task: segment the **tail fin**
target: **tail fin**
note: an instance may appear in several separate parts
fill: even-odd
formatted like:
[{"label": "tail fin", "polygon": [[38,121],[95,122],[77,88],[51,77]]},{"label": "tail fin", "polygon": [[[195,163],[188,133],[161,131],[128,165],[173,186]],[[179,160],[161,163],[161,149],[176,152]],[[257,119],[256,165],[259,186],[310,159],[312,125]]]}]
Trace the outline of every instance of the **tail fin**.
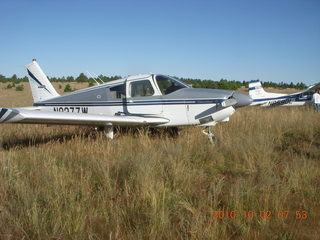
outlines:
[{"label": "tail fin", "polygon": [[31,63],[26,65],[30,86],[31,88],[34,101],[35,102],[43,101],[49,99],[59,96],[59,95],[54,88],[34,58]]},{"label": "tail fin", "polygon": [[267,92],[265,92],[261,84],[260,80],[251,80],[249,83],[249,96],[253,99],[261,98],[266,97],[269,95]]}]

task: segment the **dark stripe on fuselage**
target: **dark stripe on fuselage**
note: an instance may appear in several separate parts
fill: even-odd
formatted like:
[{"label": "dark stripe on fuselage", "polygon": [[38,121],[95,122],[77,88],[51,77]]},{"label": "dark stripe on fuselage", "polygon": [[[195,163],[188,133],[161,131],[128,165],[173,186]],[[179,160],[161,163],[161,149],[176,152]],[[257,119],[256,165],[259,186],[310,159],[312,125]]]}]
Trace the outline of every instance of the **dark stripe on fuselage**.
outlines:
[{"label": "dark stripe on fuselage", "polygon": [[221,103],[226,100],[224,99],[212,99],[208,100],[179,100],[151,101],[147,101],[125,102],[102,102],[104,101],[98,102],[71,102],[65,103],[61,102],[61,103],[57,102],[47,103],[34,103],[34,106],[119,106],[123,105],[128,106],[139,106],[144,105],[148,106],[157,105],[171,105],[192,104],[214,104]]},{"label": "dark stripe on fuselage", "polygon": [[298,94],[294,95],[290,95],[278,97],[270,98],[254,99],[253,98],[253,102],[266,101],[274,100],[278,100],[290,98],[295,98],[299,96],[301,94]]},{"label": "dark stripe on fuselage", "polygon": [[253,87],[251,87],[247,90],[251,91],[249,90],[255,90],[257,88]]}]

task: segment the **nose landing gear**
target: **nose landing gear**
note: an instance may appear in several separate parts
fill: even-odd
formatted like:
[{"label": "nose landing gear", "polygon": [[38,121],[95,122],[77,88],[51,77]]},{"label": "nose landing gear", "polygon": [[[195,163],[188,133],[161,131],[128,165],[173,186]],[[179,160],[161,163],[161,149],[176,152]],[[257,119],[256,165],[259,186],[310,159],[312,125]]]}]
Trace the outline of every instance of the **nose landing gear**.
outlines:
[{"label": "nose landing gear", "polygon": [[211,143],[213,144],[218,141],[218,138],[212,133],[211,128],[209,125],[207,128],[207,131],[205,130],[202,131],[208,138]]}]

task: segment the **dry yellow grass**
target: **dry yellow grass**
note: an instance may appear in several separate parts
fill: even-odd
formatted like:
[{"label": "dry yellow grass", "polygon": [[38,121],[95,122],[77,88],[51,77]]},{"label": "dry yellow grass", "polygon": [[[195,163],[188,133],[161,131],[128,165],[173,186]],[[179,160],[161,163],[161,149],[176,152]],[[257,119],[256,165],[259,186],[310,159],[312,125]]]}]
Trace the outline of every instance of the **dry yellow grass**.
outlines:
[{"label": "dry yellow grass", "polygon": [[[320,149],[320,114],[307,107],[256,108],[240,108],[227,124],[218,124],[213,130],[222,141],[213,147],[198,128],[184,128],[176,139],[161,135],[151,137],[143,130],[136,134],[129,133],[118,135],[114,141],[107,141],[102,135],[93,133],[88,129],[75,127],[31,125],[0,125],[0,139],[2,148],[0,156],[0,239],[267,239],[318,239],[320,229]],[[22,106],[32,102],[27,84],[24,92],[0,89],[0,106]],[[212,219],[216,210],[229,211],[235,210],[238,215],[234,218]],[[259,219],[260,211],[271,211],[271,219]],[[257,213],[253,219],[244,218],[243,211],[251,211]],[[286,210],[290,211],[287,219],[280,219],[277,213]],[[297,219],[300,215],[295,211],[306,211],[308,219]]]}]

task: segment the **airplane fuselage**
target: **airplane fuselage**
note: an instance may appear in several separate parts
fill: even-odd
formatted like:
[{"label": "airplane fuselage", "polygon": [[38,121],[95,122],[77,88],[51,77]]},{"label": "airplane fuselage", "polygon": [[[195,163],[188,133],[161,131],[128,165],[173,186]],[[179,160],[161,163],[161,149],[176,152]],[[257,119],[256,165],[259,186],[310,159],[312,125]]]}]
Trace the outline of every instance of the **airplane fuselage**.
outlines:
[{"label": "airplane fuselage", "polygon": [[314,86],[310,86],[309,88],[304,91],[299,92],[291,94],[286,94],[267,92],[264,90],[260,81],[261,80],[252,80],[251,82],[250,80],[248,91],[249,89],[249,94],[251,97],[253,101],[252,101],[251,105],[270,106],[301,106],[306,104],[310,104],[312,100],[312,91],[311,91]]},{"label": "airplane fuselage", "polygon": [[217,122],[226,121],[235,111],[234,106],[221,107],[221,104],[231,96],[238,98],[238,106],[242,104],[247,105],[251,100],[245,95],[226,90],[202,89],[198,89],[192,88],[180,82],[178,82],[180,88],[171,92],[164,92],[161,88],[161,83],[158,76],[161,76],[163,82],[165,77],[161,75],[139,75],[137,76],[118,80],[74,92],[45,101],[35,103],[34,106],[41,111],[64,112],[82,114],[89,114],[113,116],[130,115],[134,116],[155,117],[164,118],[169,120],[169,122],[158,126],[180,126],[191,125],[214,126]]},{"label": "airplane fuselage", "polygon": [[307,96],[301,96],[298,94],[296,95],[286,95],[274,97],[262,98],[258,99],[260,98],[253,99],[252,105],[271,106],[269,107],[276,106],[300,106],[308,104],[312,103],[311,102],[311,97]]}]

